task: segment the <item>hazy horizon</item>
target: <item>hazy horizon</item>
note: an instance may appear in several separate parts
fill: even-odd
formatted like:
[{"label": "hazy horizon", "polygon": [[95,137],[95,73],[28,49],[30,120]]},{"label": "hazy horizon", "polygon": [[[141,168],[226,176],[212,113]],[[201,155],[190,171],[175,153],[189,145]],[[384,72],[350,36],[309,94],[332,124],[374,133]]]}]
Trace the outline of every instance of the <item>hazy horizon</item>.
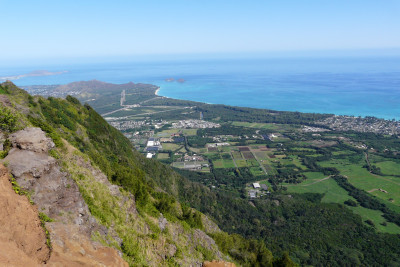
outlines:
[{"label": "hazy horizon", "polygon": [[35,61],[46,62],[76,62],[102,60],[140,60],[152,58],[166,58],[183,57],[190,55],[205,56],[209,55],[220,56],[233,55],[237,57],[246,54],[266,54],[272,56],[323,54],[345,54],[349,56],[372,53],[373,54],[400,55],[400,36],[398,32],[400,25],[400,2],[392,0],[384,1],[349,1],[340,0],[333,2],[312,1],[302,2],[290,0],[276,2],[264,1],[214,1],[188,2],[183,0],[161,1],[119,1],[111,3],[107,1],[85,1],[78,4],[70,1],[0,1],[3,22],[2,33],[4,41],[0,43],[0,61],[2,65],[11,64],[30,64]]}]

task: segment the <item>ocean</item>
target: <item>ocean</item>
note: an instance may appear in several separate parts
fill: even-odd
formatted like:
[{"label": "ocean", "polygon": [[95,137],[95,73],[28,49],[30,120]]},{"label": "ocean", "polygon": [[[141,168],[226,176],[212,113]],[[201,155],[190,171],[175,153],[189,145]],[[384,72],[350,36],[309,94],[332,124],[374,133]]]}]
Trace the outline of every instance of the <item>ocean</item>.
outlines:
[{"label": "ocean", "polygon": [[[125,83],[131,81],[137,83],[150,83],[160,86],[159,95],[173,98],[190,100],[210,103],[288,111],[294,111],[320,113],[331,113],[339,115],[370,116],[388,119],[400,120],[400,57],[303,58],[261,58],[219,59],[190,59],[126,62],[81,64],[58,64],[8,68],[0,66],[0,77],[27,73],[35,70],[62,71],[69,71],[60,75],[36,77],[26,77],[14,81],[18,86],[48,84],[64,84],[69,82],[95,79],[113,83]],[[166,80],[173,77],[173,81]],[[177,79],[184,79],[180,83]]]}]

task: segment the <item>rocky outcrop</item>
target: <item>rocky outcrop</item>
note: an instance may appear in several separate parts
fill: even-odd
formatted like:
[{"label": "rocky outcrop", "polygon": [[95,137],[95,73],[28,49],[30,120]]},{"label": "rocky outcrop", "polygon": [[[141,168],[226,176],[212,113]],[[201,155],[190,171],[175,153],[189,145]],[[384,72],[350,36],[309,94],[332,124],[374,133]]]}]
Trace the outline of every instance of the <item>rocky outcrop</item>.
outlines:
[{"label": "rocky outcrop", "polygon": [[103,246],[97,243],[92,242],[86,235],[82,235],[78,226],[74,225],[65,225],[61,223],[49,223],[49,229],[51,234],[52,246],[53,248],[48,265],[51,266],[107,266],[124,267],[128,265],[119,255],[116,249]]},{"label": "rocky outcrop", "polygon": [[[79,225],[81,230],[90,236],[91,232],[94,230],[106,231],[97,224],[95,219],[91,216],[87,206],[79,191],[78,187],[68,174],[62,171],[56,160],[48,155],[48,149],[54,145],[51,139],[47,138],[42,130],[38,128],[28,128],[10,135],[10,140],[13,146],[4,161],[8,162],[8,166],[12,174],[23,189],[31,193],[32,200],[40,207],[41,211],[57,221]],[[33,134],[30,139],[29,134]]]},{"label": "rocky outcrop", "polygon": [[11,173],[22,188],[30,193],[31,198],[41,211],[47,215],[55,221],[46,223],[51,236],[51,240],[54,244],[52,253],[48,262],[50,266],[128,266],[115,249],[105,247],[89,239],[95,231],[106,236],[107,228],[98,224],[95,218],[91,215],[75,181],[60,167],[56,159],[48,155],[48,151],[54,147],[54,143],[45,134],[40,128],[27,128],[8,136],[13,147],[3,161],[7,163]]},{"label": "rocky outcrop", "polygon": [[13,146],[23,150],[27,150],[35,152],[48,152],[49,149],[54,148],[54,144],[51,139],[47,137],[43,131],[39,128],[29,127],[31,128],[26,128],[10,135],[9,138]]},{"label": "rocky outcrop", "polygon": [[1,165],[0,168],[0,207],[0,224],[1,228],[0,235],[0,266],[37,266],[48,261],[50,255],[50,251],[46,244],[46,236],[39,219],[37,207],[30,204],[26,196],[21,196],[15,193],[9,180],[10,176],[6,168]]}]

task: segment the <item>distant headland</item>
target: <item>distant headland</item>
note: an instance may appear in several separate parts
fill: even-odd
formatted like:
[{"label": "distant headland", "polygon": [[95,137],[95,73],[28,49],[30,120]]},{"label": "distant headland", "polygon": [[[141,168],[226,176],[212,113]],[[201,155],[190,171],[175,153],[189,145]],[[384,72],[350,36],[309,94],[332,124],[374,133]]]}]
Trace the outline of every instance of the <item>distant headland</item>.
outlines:
[{"label": "distant headland", "polygon": [[64,71],[52,72],[45,70],[37,70],[24,74],[22,74],[10,76],[6,76],[0,77],[0,80],[17,80],[26,77],[30,77],[47,76],[57,75],[61,74],[66,73],[69,71]]}]

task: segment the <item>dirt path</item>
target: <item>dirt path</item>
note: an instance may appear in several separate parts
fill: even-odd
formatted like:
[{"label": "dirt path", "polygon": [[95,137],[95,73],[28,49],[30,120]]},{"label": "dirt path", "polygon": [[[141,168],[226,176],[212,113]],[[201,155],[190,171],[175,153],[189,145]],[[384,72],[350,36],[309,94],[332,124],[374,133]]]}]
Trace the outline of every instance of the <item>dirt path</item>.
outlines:
[{"label": "dirt path", "polygon": [[332,176],[327,176],[329,177],[326,177],[311,183],[306,185],[302,185],[304,186],[308,186],[321,182],[326,180],[330,178]]},{"label": "dirt path", "polygon": [[284,186],[302,186],[304,187],[312,185],[326,180],[332,177],[330,176],[326,177],[325,177],[321,179],[320,179],[308,184],[304,185],[294,184],[290,184]]}]

